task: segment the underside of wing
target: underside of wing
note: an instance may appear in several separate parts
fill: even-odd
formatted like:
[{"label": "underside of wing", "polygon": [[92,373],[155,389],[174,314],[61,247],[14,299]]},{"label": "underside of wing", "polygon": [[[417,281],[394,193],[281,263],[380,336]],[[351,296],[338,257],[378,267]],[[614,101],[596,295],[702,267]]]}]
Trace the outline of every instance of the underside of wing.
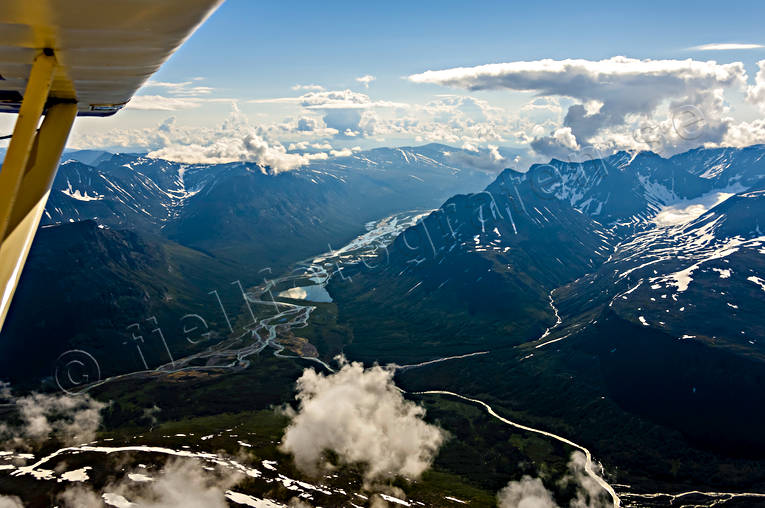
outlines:
[{"label": "underside of wing", "polygon": [[77,100],[79,115],[107,116],[113,114],[129,101],[135,92],[190,35],[223,0],[4,0],[0,12],[0,112],[18,112],[34,59],[42,48],[51,48],[56,55],[57,65],[49,97],[53,100]]},{"label": "underside of wing", "polygon": [[223,0],[3,0],[0,12],[0,113],[18,113],[12,137],[0,170],[0,328],[6,316],[48,197],[62,151],[76,115],[109,116],[121,109],[141,86],[216,8]]}]

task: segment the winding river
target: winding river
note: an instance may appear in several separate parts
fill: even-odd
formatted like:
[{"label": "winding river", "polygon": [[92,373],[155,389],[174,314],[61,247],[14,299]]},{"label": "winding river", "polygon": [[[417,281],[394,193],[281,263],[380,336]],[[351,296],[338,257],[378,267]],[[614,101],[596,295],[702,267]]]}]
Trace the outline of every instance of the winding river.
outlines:
[{"label": "winding river", "polygon": [[[410,211],[392,215],[381,220],[368,223],[366,232],[343,247],[298,263],[290,273],[271,279],[264,279],[264,283],[248,290],[246,296],[249,303],[273,311],[254,322],[254,326],[237,336],[222,341],[203,351],[178,359],[154,369],[110,377],[82,388],[81,394],[109,382],[159,371],[170,373],[195,370],[226,369],[243,369],[249,366],[248,358],[270,348],[275,356],[285,358],[298,358],[319,364],[330,372],[335,372],[330,365],[318,358],[284,354],[285,346],[278,341],[279,333],[306,327],[315,308],[307,299],[317,292],[311,291],[288,292],[289,302],[274,296],[274,291],[312,286],[324,288],[330,279],[342,270],[343,265],[359,262],[380,252],[401,232],[421,219],[429,211]],[[483,407],[488,414],[507,425],[556,440],[582,452],[586,456],[585,471],[610,497],[613,506],[620,507],[623,499],[626,506],[640,506],[639,502],[657,503],[672,505],[692,496],[705,499],[705,503],[696,506],[712,506],[736,498],[765,498],[765,494],[755,493],[702,492],[694,491],[675,493],[634,493],[625,488],[619,493],[597,471],[590,450],[562,436],[512,421],[499,415],[488,403],[462,394],[440,390],[429,390],[415,394],[452,397]],[[114,453],[122,451],[142,451],[209,459],[219,464],[223,463],[247,473],[243,466],[218,455],[138,446],[118,448],[83,446],[62,449],[27,466],[15,468],[13,475],[28,474],[43,478],[52,473],[41,468],[45,463],[62,454],[87,452],[96,453]],[[390,365],[392,369],[404,371],[448,361],[467,360],[477,356],[488,355],[489,351],[440,358],[409,365]],[[562,323],[551,292],[549,298],[557,320],[537,341],[536,349],[561,339],[542,341]],[[306,296],[305,304],[294,303],[296,295]],[[242,495],[233,496],[240,500]]]}]

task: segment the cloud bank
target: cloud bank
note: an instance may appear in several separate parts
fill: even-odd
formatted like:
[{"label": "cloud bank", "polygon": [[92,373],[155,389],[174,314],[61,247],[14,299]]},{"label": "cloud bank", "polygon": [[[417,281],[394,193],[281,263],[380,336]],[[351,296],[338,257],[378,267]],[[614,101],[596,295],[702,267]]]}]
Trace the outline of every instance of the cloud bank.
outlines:
[{"label": "cloud bank", "polygon": [[310,157],[300,154],[290,153],[279,143],[270,143],[260,136],[253,130],[247,132],[243,132],[238,136],[220,137],[204,145],[195,143],[187,144],[174,143],[149,153],[148,157],[187,163],[199,163],[214,164],[234,162],[252,162],[269,167],[276,172],[292,170],[310,163]]},{"label": "cloud bank", "polygon": [[747,76],[742,62],[719,64],[715,61],[681,60],[641,60],[619,56],[609,59],[596,61],[579,59],[523,61],[431,71],[409,76],[410,82],[434,84],[465,89],[470,91],[489,90],[509,90],[523,92],[532,92],[541,97],[563,97],[579,101],[568,108],[562,127],[569,129],[565,133],[559,128],[551,135],[534,139],[531,147],[539,153],[554,153],[557,149],[574,150],[598,142],[597,136],[611,129],[621,128],[639,118],[651,119],[661,106],[697,108],[703,114],[705,132],[698,135],[702,142],[720,142],[727,131],[729,121],[723,117],[726,111],[721,92],[728,88],[744,89]]},{"label": "cloud bank", "polygon": [[[214,90],[191,80],[175,83],[149,82],[143,95],[136,96],[128,108],[165,111],[186,110],[215,102],[234,104],[236,121],[227,120],[220,126],[181,127],[170,122],[157,128],[91,131],[89,135],[74,131],[71,145],[83,148],[129,147],[149,150],[153,155],[190,163],[251,162],[269,166],[276,172],[299,168],[317,159],[327,159],[353,146],[398,146],[434,142],[490,150],[490,145],[528,152],[512,165],[519,170],[534,162],[547,162],[551,158],[579,160],[585,155],[607,156],[619,150],[651,150],[666,157],[695,147],[742,146],[765,142],[765,121],[753,118],[743,107],[755,105],[765,112],[765,71],[760,61],[758,73],[750,79],[742,62],[721,63],[696,59],[639,59],[618,56],[601,60],[580,59],[520,61],[422,72],[408,77],[408,82],[458,88],[458,93],[437,93],[422,101],[402,102],[387,100],[380,85],[369,91],[372,74],[356,78],[365,90],[333,89],[315,84],[295,84],[293,96],[240,100],[256,111],[259,121],[251,126],[232,100],[215,96]],[[758,44],[721,43],[697,46],[698,52],[756,48]],[[516,100],[529,93],[528,103],[508,107],[485,91],[507,91]],[[304,144],[328,144],[338,145],[318,151],[283,148]]]},{"label": "cloud bank", "polygon": [[393,383],[393,371],[377,366],[365,369],[361,363],[348,363],[341,359],[341,370],[326,376],[307,368],[297,382],[298,411],[288,410],[292,420],[285,433],[279,449],[293,455],[297,466],[306,474],[316,474],[330,465],[325,462],[325,451],[332,450],[344,464],[363,464],[366,480],[375,480],[399,475],[416,479],[430,466],[446,436],[442,430],[423,421],[425,410],[411,401],[407,401]]},{"label": "cloud bank", "polygon": [[[144,84],[139,94],[134,96],[125,107],[131,110],[160,111],[172,111],[198,108],[207,103],[232,103],[232,98],[210,97],[216,89],[197,84],[205,78],[197,77],[190,80],[179,82],[163,82],[151,80]],[[170,95],[164,95],[157,93],[159,90]],[[147,94],[146,91],[153,91]]]},{"label": "cloud bank", "polygon": [[293,151],[310,145],[305,142],[291,143],[289,150],[277,139],[281,136],[288,135],[313,139],[337,135],[338,130],[328,127],[321,118],[303,116],[275,126],[253,126],[235,103],[231,104],[232,111],[228,118],[216,127],[184,127],[177,124],[175,117],[170,117],[156,127],[141,129],[112,130],[96,135],[77,135],[72,143],[74,147],[124,147],[134,150],[147,149],[148,157],[157,158],[192,164],[218,164],[236,162],[252,162],[268,168],[272,174],[292,170],[308,165],[312,160],[324,160],[337,155],[330,143],[312,144],[328,151],[313,151],[302,153]]},{"label": "cloud bank", "polygon": [[148,157],[164,159],[181,162],[214,164],[236,162],[254,162],[260,165],[269,167],[274,172],[291,170],[308,164],[312,158],[308,155],[291,153],[278,141],[269,141],[265,139],[265,133],[251,126],[245,117],[234,104],[232,112],[226,121],[217,129],[206,132],[192,131],[184,131],[176,128],[174,120],[167,122],[160,127],[162,148],[149,152]]},{"label": "cloud bank", "polygon": [[761,44],[741,43],[712,43],[710,44],[705,44],[689,48],[690,50],[707,51],[721,51],[742,50],[759,49],[765,47]]}]

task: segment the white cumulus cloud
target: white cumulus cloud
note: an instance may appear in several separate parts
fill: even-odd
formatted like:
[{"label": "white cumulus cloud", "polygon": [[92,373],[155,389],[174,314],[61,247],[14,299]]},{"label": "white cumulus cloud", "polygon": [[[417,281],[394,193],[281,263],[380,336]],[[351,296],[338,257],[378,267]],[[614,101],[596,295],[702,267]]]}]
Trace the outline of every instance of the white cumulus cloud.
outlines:
[{"label": "white cumulus cloud", "polygon": [[[555,484],[562,489],[569,490],[572,486],[575,491],[575,497],[568,503],[569,508],[606,508],[611,506],[611,498],[597,482],[585,472],[586,457],[582,452],[576,451],[571,454],[566,475]],[[511,481],[497,494],[498,508],[558,508],[552,492],[546,488],[542,480],[525,475],[519,481]]]},{"label": "white cumulus cloud", "polygon": [[750,102],[759,106],[761,110],[765,111],[765,60],[760,60],[758,63],[758,72],[755,77],[755,84],[747,88],[747,100]]},{"label": "white cumulus cloud", "polygon": [[87,395],[75,396],[60,394],[47,394],[35,393],[13,399],[8,385],[0,382],[0,399],[8,400],[15,404],[18,411],[18,423],[0,423],[0,441],[4,441],[6,446],[17,448],[26,448],[38,446],[53,437],[65,445],[81,444],[93,440],[101,422],[101,411],[106,405]]},{"label": "white cumulus cloud", "polygon": [[307,474],[315,474],[328,465],[325,461],[325,452],[331,450],[346,464],[364,464],[366,480],[374,480],[400,475],[410,478],[417,478],[430,466],[446,436],[441,429],[424,421],[424,409],[411,401],[407,401],[394,384],[392,371],[379,366],[365,369],[361,363],[341,361],[341,369],[334,374],[324,375],[307,368],[297,382],[298,411],[288,410],[292,420],[285,433],[280,448],[285,452],[292,454],[298,467]]},{"label": "white cumulus cloud", "polygon": [[114,506],[131,506],[143,508],[227,508],[226,491],[242,479],[241,475],[206,471],[198,461],[177,459],[167,462],[160,473],[147,482],[133,482],[127,479],[105,486],[100,494],[88,487],[73,486],[63,492],[58,499],[63,508],[99,508],[103,506],[102,498]]},{"label": "white cumulus cloud", "polygon": [[24,506],[19,498],[15,496],[6,496],[0,495],[0,508],[24,508]]},{"label": "white cumulus cloud", "polygon": [[550,491],[547,490],[541,479],[528,476],[524,476],[518,481],[512,481],[498,493],[498,508],[558,508],[554,500]]},{"label": "white cumulus cloud", "polygon": [[357,76],[356,81],[364,85],[365,88],[369,88],[370,83],[376,80],[376,77],[371,75],[363,75],[365,76],[358,77]]}]

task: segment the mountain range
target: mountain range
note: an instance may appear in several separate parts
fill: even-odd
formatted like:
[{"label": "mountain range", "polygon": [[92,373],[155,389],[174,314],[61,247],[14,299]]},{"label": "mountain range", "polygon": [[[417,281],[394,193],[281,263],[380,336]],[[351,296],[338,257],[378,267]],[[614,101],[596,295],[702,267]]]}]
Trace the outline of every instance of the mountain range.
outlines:
[{"label": "mountain range", "polygon": [[231,283],[249,287],[311,255],[340,247],[364,231],[367,222],[401,210],[434,208],[442,200],[461,189],[481,189],[493,176],[482,170],[458,167],[454,155],[463,152],[440,144],[414,148],[378,149],[279,173],[253,163],[205,164],[190,165],[134,154],[115,154],[92,150],[68,152],[60,165],[29,260],[0,339],[0,372],[15,384],[35,384],[51,378],[57,357],[67,350],[82,349],[94,354],[105,376],[159,365],[171,359],[154,329],[162,330],[169,349],[179,355],[196,349],[185,339],[183,316],[201,315],[212,336],[198,347],[207,347],[214,338],[227,336],[243,307],[242,294]]},{"label": "mountain range", "polygon": [[44,214],[43,226],[91,218],[110,228],[124,228],[159,236],[196,249],[252,267],[282,270],[291,262],[327,249],[328,244],[344,243],[361,232],[365,223],[400,210],[434,208],[450,195],[468,189],[478,190],[491,180],[491,175],[483,170],[459,167],[454,154],[464,152],[440,145],[428,145],[418,148],[377,149],[315,163],[297,170],[275,173],[269,168],[252,163],[206,164],[184,164],[133,154],[100,154],[76,152],[61,164]]},{"label": "mountain range", "polygon": [[377,259],[343,271],[345,276],[332,279],[328,288],[338,306],[338,323],[351,329],[344,351],[355,358],[406,365],[450,356],[489,352],[469,359],[435,363],[399,374],[400,385],[409,391],[449,390],[487,400],[510,415],[543,425],[549,430],[579,436],[605,461],[620,468],[613,480],[655,491],[657,482],[673,490],[697,485],[701,477],[710,488],[765,486],[757,456],[765,447],[758,425],[765,415],[763,339],[765,332],[765,237],[760,223],[765,215],[765,145],[740,149],[697,149],[665,159],[654,153],[621,153],[584,163],[557,161],[532,166],[527,173],[506,169],[482,192],[452,197],[420,223],[403,232]]},{"label": "mountain range", "polygon": [[[765,333],[765,236],[760,223],[765,209],[765,145],[738,149],[697,149],[667,158],[649,152],[619,154],[583,162],[550,161],[521,172],[508,168],[498,174],[460,167],[455,149],[440,144],[414,148],[377,149],[279,174],[255,164],[190,165],[149,158],[142,154],[71,153],[61,165],[41,227],[0,342],[0,370],[19,386],[48,383],[58,355],[73,348],[94,352],[106,376],[164,364],[169,350],[184,356],[231,337],[232,325],[247,317],[234,281],[248,287],[279,275],[299,261],[338,248],[365,231],[365,223],[402,210],[433,210],[362,263],[346,265],[326,285],[333,302],[320,303],[298,339],[314,345],[324,362],[343,352],[349,359],[403,366],[475,353],[479,355],[399,369],[395,382],[405,391],[448,390],[486,400],[502,415],[578,440],[609,466],[608,481],[644,492],[696,489],[757,491],[765,488],[765,464],[759,458],[765,446],[759,423],[765,415],[763,337]],[[482,469],[469,470],[449,451],[440,467],[475,485],[495,490]],[[192,344],[184,338],[184,315],[203,315],[213,340]],[[428,409],[455,424],[478,425],[476,417],[454,415],[438,404]],[[503,465],[503,443],[489,440],[481,445]],[[159,342],[152,323],[162,323],[166,345]],[[127,328],[140,321],[141,340]]]}]

